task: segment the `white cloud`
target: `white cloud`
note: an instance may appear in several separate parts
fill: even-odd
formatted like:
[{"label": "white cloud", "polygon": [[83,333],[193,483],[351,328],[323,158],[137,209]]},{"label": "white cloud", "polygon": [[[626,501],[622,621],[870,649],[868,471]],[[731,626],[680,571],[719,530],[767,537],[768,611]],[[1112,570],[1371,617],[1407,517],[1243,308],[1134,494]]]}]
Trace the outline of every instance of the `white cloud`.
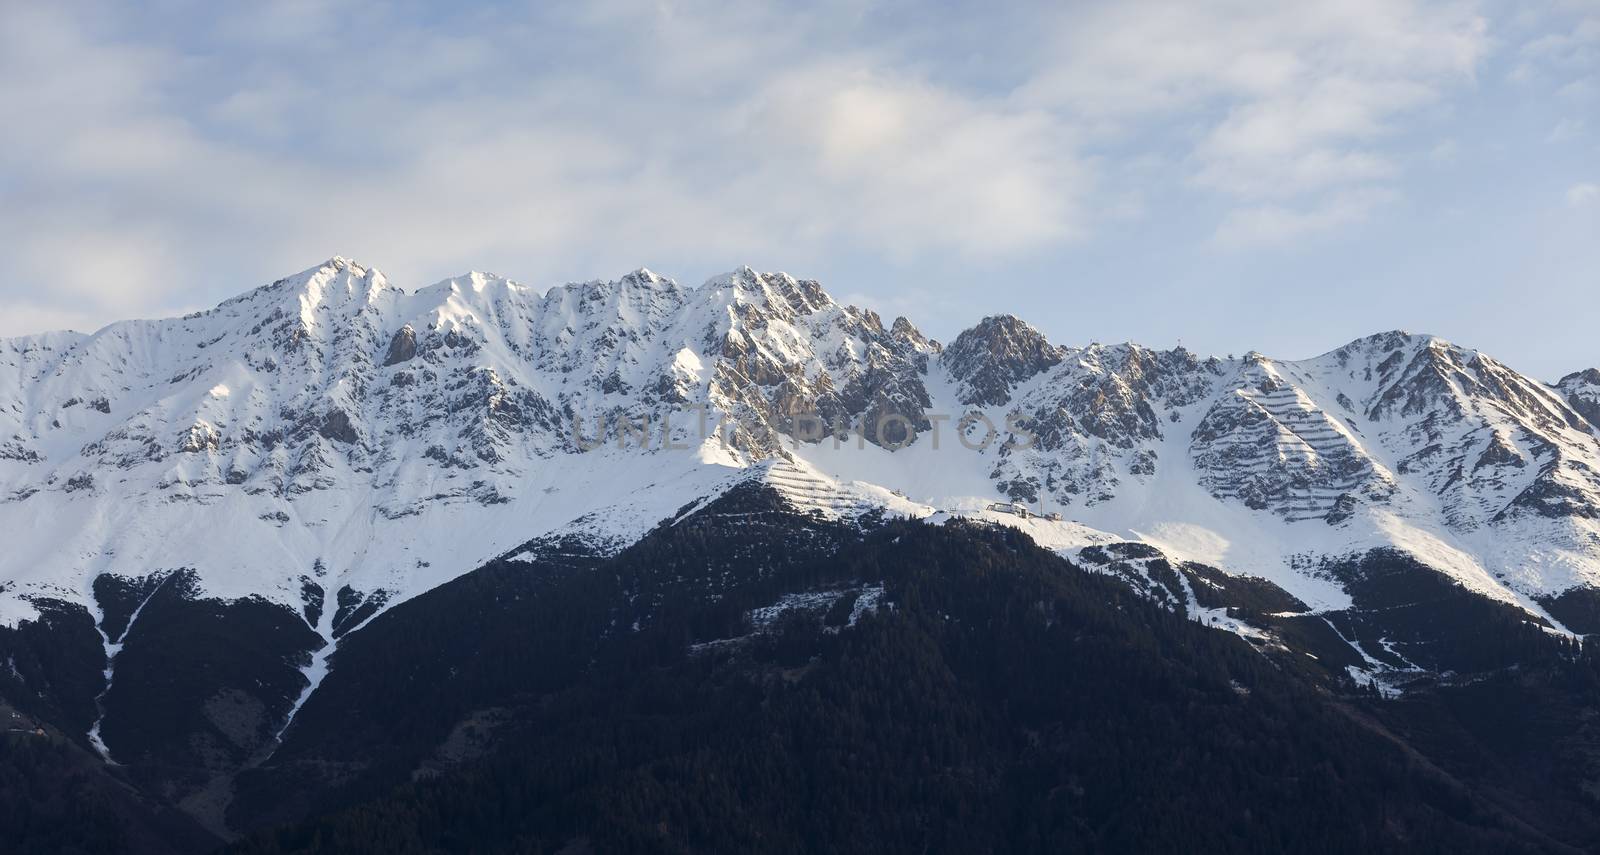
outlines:
[{"label": "white cloud", "polygon": [[1486,22],[1469,4],[1451,3],[1325,0],[1295,4],[1189,3],[1174,0],[1137,0],[1063,12],[1060,39],[1049,48],[1061,59],[1020,89],[1019,96],[1115,129],[1132,145],[1149,144],[1141,135],[1156,134],[1156,145],[1170,140],[1174,117],[1186,122],[1195,139],[1187,154],[1192,182],[1239,201],[1240,207],[1222,223],[1217,238],[1227,243],[1240,231],[1298,237],[1314,223],[1350,219],[1350,198],[1378,198],[1369,190],[1391,187],[1406,165],[1385,143],[1401,131],[1402,123],[1470,82],[1489,48]]},{"label": "white cloud", "polygon": [[1280,244],[1336,230],[1364,220],[1376,209],[1392,200],[1392,193],[1380,190],[1348,191],[1318,202],[1314,207],[1295,208],[1277,204],[1266,204],[1237,208],[1227,215],[1216,231],[1213,241],[1220,247],[1236,250],[1271,244]]},{"label": "white cloud", "polygon": [[1520,50],[1523,55],[1536,59],[1566,65],[1583,65],[1591,63],[1600,57],[1600,10],[1591,5],[1587,7],[1576,7],[1593,14],[1584,14],[1577,18],[1568,30],[1544,34],[1525,43]]},{"label": "white cloud", "polygon": [[1545,83],[1554,85],[1559,96],[1570,101],[1584,101],[1594,97],[1596,90],[1593,69],[1600,64],[1600,6],[1584,1],[1575,3],[1557,3],[1553,9],[1555,19],[1536,29],[1537,34],[1523,42],[1517,52],[1518,61],[1512,72],[1513,79],[1521,83]]},{"label": "white cloud", "polygon": [[752,150],[766,149],[759,167],[763,178],[779,184],[781,175],[806,175],[819,217],[857,239],[905,254],[948,246],[973,254],[1005,253],[1071,238],[1084,230],[1082,205],[1090,187],[1087,171],[1074,154],[1075,141],[1065,124],[1043,111],[1015,110],[969,98],[912,79],[896,78],[840,67],[819,67],[782,75],[752,97],[739,139]]},{"label": "white cloud", "polygon": [[[221,263],[276,275],[337,252],[375,261],[412,284],[471,266],[495,266],[538,282],[681,257],[750,260],[855,250],[905,259],[926,252],[982,257],[1035,250],[1082,234],[1092,179],[1066,126],[1053,115],[936,83],[874,47],[816,50],[817,23],[775,5],[745,4],[735,13],[709,6],[601,4],[539,20],[515,18],[440,25],[394,20],[367,4],[297,4],[220,17],[196,6],[188,38],[129,40],[115,5],[87,4],[35,8],[0,48],[0,111],[32,118],[0,141],[0,162],[13,191],[0,220],[14,247],[0,262],[5,281],[51,280],[82,309],[72,316],[115,317],[167,305],[198,288],[240,289],[205,281],[204,268]],[[508,54],[496,37],[531,40]],[[0,332],[25,331],[15,313]],[[185,46],[214,38],[200,54]]]},{"label": "white cloud", "polygon": [[[1411,124],[1470,87],[1490,44],[1474,6],[1449,0],[1318,0],[1294,4],[1164,0],[943,10],[839,0],[805,8],[761,0],[738,4],[606,1],[576,6],[491,6],[418,20],[389,5],[356,0],[231,7],[172,0],[167,21],[149,21],[117,3],[83,0],[9,10],[0,38],[0,112],[22,117],[0,139],[1,285],[50,279],[74,316],[110,318],[228,294],[248,283],[215,280],[217,269],[279,275],[337,252],[378,264],[406,284],[486,265],[535,283],[650,265],[758,262],[860,255],[889,263],[1018,260],[1094,239],[1102,223],[1166,215],[1197,193],[1216,215],[1215,242],[1237,248],[1298,239],[1357,223],[1402,190],[1412,149],[1400,144]],[[26,330],[15,317],[0,320],[0,333]]]},{"label": "white cloud", "polygon": [[1600,93],[1600,77],[1594,76],[1587,76],[1572,80],[1562,85],[1556,92],[1557,96],[1570,101],[1579,102],[1590,100]]},{"label": "white cloud", "polygon": [[1547,141],[1553,143],[1562,143],[1569,142],[1584,136],[1586,129],[1586,122],[1580,118],[1565,117],[1559,120],[1546,137]]},{"label": "white cloud", "polygon": [[1600,202],[1600,185],[1593,183],[1584,182],[1575,184],[1568,188],[1565,195],[1568,205],[1574,208],[1584,207]]}]

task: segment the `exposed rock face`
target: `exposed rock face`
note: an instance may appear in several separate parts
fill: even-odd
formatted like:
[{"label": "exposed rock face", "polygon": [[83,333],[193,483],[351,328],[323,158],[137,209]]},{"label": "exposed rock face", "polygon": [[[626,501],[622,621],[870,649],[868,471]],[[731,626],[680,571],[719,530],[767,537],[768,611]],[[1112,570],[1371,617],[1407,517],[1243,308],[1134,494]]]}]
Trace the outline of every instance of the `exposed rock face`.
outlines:
[{"label": "exposed rock face", "polygon": [[1600,369],[1591,368],[1564,376],[1557,385],[1557,389],[1564,395],[1569,405],[1587,421],[1592,429],[1600,430]]},{"label": "exposed rock face", "polygon": [[12,438],[0,443],[0,459],[29,463],[39,462],[42,458],[40,454],[28,446],[26,440],[19,436],[13,436]]},{"label": "exposed rock face", "polygon": [[348,414],[341,410],[334,409],[325,416],[318,432],[323,438],[346,444],[356,444],[360,438]]},{"label": "exposed rock face", "polygon": [[386,367],[408,361],[416,355],[416,337],[415,330],[408,324],[397,331],[391,340],[388,352],[383,364]]},{"label": "exposed rock face", "polygon": [[1212,405],[1191,434],[1191,450],[1203,484],[1218,498],[1235,499],[1256,510],[1272,509],[1291,519],[1320,519],[1335,515],[1360,492],[1376,502],[1386,498],[1392,478],[1367,456],[1356,428],[1320,406],[1266,358],[1251,353],[1231,384],[1232,388]]},{"label": "exposed rock face", "polygon": [[706,284],[714,299],[727,302],[730,325],[715,337],[711,353],[717,360],[709,389],[709,401],[737,421],[735,443],[762,456],[776,451],[782,436],[811,441],[853,430],[859,431],[871,442],[888,447],[900,446],[931,426],[925,412],[932,405],[924,381],[929,358],[938,347],[902,318],[892,330],[886,330],[875,312],[837,305],[814,281],[800,281],[783,274],[760,274],[746,268]]},{"label": "exposed rock face", "polygon": [[920,352],[937,353],[942,351],[942,346],[939,342],[926,338],[906,317],[900,316],[893,321],[890,332],[891,336],[911,348]]},{"label": "exposed rock face", "polygon": [[1113,498],[1124,478],[1154,476],[1159,465],[1157,447],[1170,427],[1160,412],[1191,405],[1212,391],[1219,368],[1215,361],[1203,362],[1186,350],[1156,351],[1133,345],[1095,346],[1061,351],[1062,362],[1023,389],[1008,414],[1036,437],[1032,448],[1003,447],[998,471],[1011,496],[1032,501],[1043,497],[1060,504],[1099,503]]},{"label": "exposed rock face", "polygon": [[1009,403],[1012,388],[1018,383],[1037,375],[1063,361],[1060,349],[1050,344],[1040,332],[1014,316],[998,315],[985,318],[978,325],[961,333],[942,355],[941,360],[951,376],[961,383],[960,403],[984,407]]}]

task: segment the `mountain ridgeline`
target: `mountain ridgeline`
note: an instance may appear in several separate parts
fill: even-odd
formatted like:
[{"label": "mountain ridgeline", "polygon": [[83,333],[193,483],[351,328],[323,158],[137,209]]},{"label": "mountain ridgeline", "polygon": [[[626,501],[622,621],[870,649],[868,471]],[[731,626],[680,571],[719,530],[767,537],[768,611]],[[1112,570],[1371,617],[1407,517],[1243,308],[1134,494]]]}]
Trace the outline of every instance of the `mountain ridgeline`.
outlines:
[{"label": "mountain ridgeline", "polygon": [[1600,630],[1600,376],[1583,369],[1549,385],[1444,339],[1398,332],[1370,336],[1313,359],[1215,358],[1133,345],[1059,346],[1017,317],[990,316],[942,346],[909,322],[838,304],[817,282],[741,269],[690,289],[650,272],[538,291],[478,272],[407,293],[367,267],[339,258],[188,317],[0,340],[0,520],[14,537],[0,565],[0,806],[19,851],[257,852],[638,851],[1589,851],[1600,830],[1600,663],[1582,638]]}]

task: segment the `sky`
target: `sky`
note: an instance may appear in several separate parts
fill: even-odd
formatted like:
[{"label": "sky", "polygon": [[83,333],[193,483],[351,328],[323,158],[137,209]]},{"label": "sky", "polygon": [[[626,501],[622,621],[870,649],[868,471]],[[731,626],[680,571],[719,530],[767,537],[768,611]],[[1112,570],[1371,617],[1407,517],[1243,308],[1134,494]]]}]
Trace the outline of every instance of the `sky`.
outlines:
[{"label": "sky", "polygon": [[461,2],[125,2],[0,0],[0,336],[189,312],[343,254],[412,289],[469,270],[488,270],[536,287],[620,275],[641,265],[692,285],[741,265],[817,279],[838,299],[911,320],[943,341],[990,313],[1016,313],[1062,345],[1129,340],[1220,355],[1256,350],[1283,359],[1310,357],[1368,333],[1397,328],[1442,335],[1548,381],[1600,361],[1600,0],[1386,0],[1030,2]]}]

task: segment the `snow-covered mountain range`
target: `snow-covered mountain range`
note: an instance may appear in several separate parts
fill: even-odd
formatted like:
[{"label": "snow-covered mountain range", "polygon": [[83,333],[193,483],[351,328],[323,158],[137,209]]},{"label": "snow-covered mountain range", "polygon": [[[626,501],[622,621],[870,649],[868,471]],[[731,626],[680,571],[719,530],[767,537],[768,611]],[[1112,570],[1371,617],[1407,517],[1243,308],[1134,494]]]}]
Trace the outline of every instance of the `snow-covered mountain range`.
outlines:
[{"label": "snow-covered mountain range", "polygon": [[[618,279],[537,290],[478,272],[408,293],[372,269],[338,258],[186,318],[116,323],[94,334],[52,333],[0,340],[0,522],[10,539],[0,558],[0,624],[33,617],[35,598],[65,600],[99,613],[92,587],[103,574],[139,580],[187,569],[200,595],[231,600],[254,595],[301,610],[310,597],[387,608],[539,538],[570,535],[613,551],[744,481],[763,480],[799,509],[830,515],[979,516],[1024,527],[1041,544],[1067,552],[1120,541],[1144,542],[1170,556],[1272,581],[1314,609],[1348,607],[1350,598],[1328,566],[1378,547],[1396,547],[1484,596],[1514,604],[1559,630],[1564,623],[1547,608],[1561,594],[1600,586],[1600,372],[1579,371],[1553,386],[1524,376],[1484,354],[1430,336],[1382,332],[1310,360],[1221,359],[1131,345],[1057,346],[1016,317],[988,317],[943,347],[908,322],[839,304],[816,282],[744,268],[690,289],[643,269]],[[1003,497],[1064,518],[1022,520],[988,508]],[[345,631],[334,609],[316,608],[307,619],[325,640]]]}]

